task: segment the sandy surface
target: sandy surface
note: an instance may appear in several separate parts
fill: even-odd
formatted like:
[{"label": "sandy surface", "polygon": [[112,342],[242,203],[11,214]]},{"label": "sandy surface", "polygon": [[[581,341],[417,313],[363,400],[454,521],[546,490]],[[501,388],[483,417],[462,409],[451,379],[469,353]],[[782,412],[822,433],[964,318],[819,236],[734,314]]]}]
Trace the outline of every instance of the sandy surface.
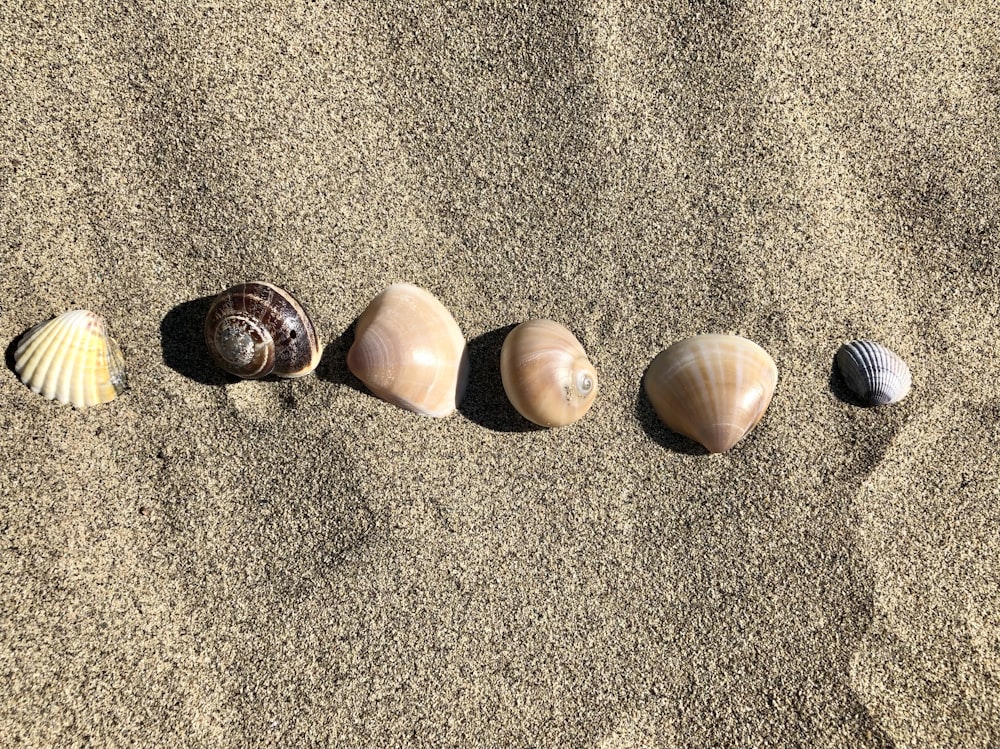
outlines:
[{"label": "sandy surface", "polygon": [[[1000,35],[994,2],[800,5],[779,11],[766,3],[555,4],[267,3],[162,2],[102,11],[83,2],[0,10],[0,299],[0,337],[7,345],[35,322],[76,306],[104,314],[127,359],[132,389],[112,404],[81,412],[31,394],[7,364],[0,379],[0,741],[5,746],[735,746],[968,747],[1000,745],[1000,386],[998,382],[1000,143]],[[461,411],[442,421],[419,417],[373,398],[345,369],[352,322],[381,288],[398,280],[425,286],[452,311],[471,344],[473,379]],[[658,423],[639,387],[645,367],[669,343],[698,332],[737,332],[762,344],[779,364],[779,389],[761,425],[727,455],[708,456]],[[298,381],[234,382],[210,365],[200,333],[209,297],[233,283],[258,278],[288,287],[312,312],[327,349],[317,374]],[[497,372],[498,347],[511,324],[549,316],[574,330],[601,373],[601,397],[585,421],[561,430],[529,430],[505,402]],[[830,368],[838,345],[860,335],[886,342],[911,363],[915,390],[898,408],[862,409],[843,398]]]}]

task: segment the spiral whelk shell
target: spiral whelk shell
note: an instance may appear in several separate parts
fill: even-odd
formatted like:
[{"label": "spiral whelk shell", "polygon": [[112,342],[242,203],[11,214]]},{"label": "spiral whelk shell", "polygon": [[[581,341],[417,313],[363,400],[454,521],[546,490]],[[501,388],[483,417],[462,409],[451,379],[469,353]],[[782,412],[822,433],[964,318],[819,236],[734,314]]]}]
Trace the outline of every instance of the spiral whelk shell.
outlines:
[{"label": "spiral whelk shell", "polygon": [[82,408],[109,402],[128,388],[124,360],[118,345],[108,334],[104,320],[89,310],[72,310],[35,326],[24,334],[14,354],[15,370],[23,381],[32,391],[50,399]]},{"label": "spiral whelk shell", "polygon": [[443,417],[452,413],[460,402],[467,384],[469,364],[466,342],[457,322],[439,300],[430,293],[412,284],[398,283],[389,286],[376,296],[358,319],[355,332],[355,340],[348,353],[347,362],[350,371],[378,397],[400,407],[426,416]]},{"label": "spiral whelk shell", "polygon": [[251,282],[233,286],[217,296],[210,307],[205,320],[205,340],[213,359],[225,371],[246,379],[257,379],[272,374],[285,378],[303,377],[313,371],[319,363],[322,350],[312,322],[305,310],[289,293],[271,283]]},{"label": "spiral whelk shell", "polygon": [[597,374],[581,344],[567,328],[551,320],[537,319],[521,323],[507,335],[501,350],[501,377],[507,397],[518,412],[533,423],[547,427],[565,426],[582,418],[594,403],[598,388]]},{"label": "spiral whelk shell", "polygon": [[735,335],[698,335],[675,343],[660,353],[650,365],[644,379],[646,392],[660,420],[673,430],[691,438],[713,453],[727,451],[746,435],[762,418],[772,398],[777,382],[777,369],[771,356],[761,347],[749,340]]},{"label": "spiral whelk shell", "polygon": [[875,406],[892,404],[901,401],[909,392],[912,382],[911,374],[908,366],[898,355],[886,347],[873,341],[861,339],[842,344],[836,355],[836,362],[849,388],[867,405]]}]

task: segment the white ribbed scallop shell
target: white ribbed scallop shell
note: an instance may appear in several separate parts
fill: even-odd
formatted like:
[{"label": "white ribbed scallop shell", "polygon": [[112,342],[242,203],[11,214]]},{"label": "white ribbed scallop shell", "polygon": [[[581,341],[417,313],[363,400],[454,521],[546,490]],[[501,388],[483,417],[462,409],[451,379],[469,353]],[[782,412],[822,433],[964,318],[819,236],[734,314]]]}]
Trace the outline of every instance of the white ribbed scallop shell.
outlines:
[{"label": "white ribbed scallop shell", "polygon": [[896,354],[886,347],[873,341],[861,339],[849,342],[841,346],[836,355],[836,362],[848,386],[865,404],[874,406],[891,404],[901,401],[909,392],[912,382],[911,373],[906,363]]},{"label": "white ribbed scallop shell", "polygon": [[668,427],[697,441],[711,452],[725,452],[738,442],[760,421],[772,398],[777,382],[777,369],[771,356],[761,347],[749,340],[735,335],[698,335],[675,343],[660,353],[649,366],[644,381],[646,392],[658,416]]},{"label": "white ribbed scallop shell", "polygon": [[73,310],[35,326],[25,333],[14,354],[15,370],[23,381],[31,390],[48,398],[82,408],[111,401],[127,388],[124,362],[119,346],[108,336],[104,320],[89,310]]}]

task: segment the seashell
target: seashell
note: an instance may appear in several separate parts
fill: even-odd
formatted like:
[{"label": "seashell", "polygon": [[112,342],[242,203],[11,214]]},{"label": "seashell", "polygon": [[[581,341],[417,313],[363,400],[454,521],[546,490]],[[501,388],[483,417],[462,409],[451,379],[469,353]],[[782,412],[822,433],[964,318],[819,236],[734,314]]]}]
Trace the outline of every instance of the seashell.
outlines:
[{"label": "seashell", "polygon": [[878,343],[868,340],[854,340],[841,346],[836,355],[836,362],[849,388],[867,405],[875,406],[891,404],[901,401],[909,392],[912,382],[910,370],[905,362],[894,352]]},{"label": "seashell", "polygon": [[521,323],[507,335],[501,350],[501,377],[507,397],[521,415],[540,426],[555,427],[571,424],[584,416],[593,404],[598,390],[597,374],[581,344],[567,328],[551,320],[537,319]]},{"label": "seashell", "polygon": [[443,417],[453,413],[464,394],[468,378],[468,356],[466,343],[460,328],[450,313],[432,294],[412,284],[398,283],[389,286],[376,296],[358,319],[353,344],[348,353],[347,362],[350,371],[378,397],[402,408],[432,417]]},{"label": "seashell", "polygon": [[36,394],[81,408],[109,402],[127,389],[124,359],[116,342],[108,336],[105,320],[89,310],[72,310],[33,327],[24,334],[14,354],[15,369],[22,381]]},{"label": "seashell", "polygon": [[264,282],[251,282],[234,286],[219,294],[210,306],[205,323],[205,336],[208,349],[218,366],[230,373],[246,379],[257,379],[272,374],[286,378],[302,377],[313,371],[320,361],[322,350],[312,322],[305,310],[289,293],[274,285]]},{"label": "seashell", "polygon": [[777,382],[777,369],[771,356],[761,347],[749,340],[735,335],[698,335],[675,343],[660,353],[650,365],[644,379],[645,389],[658,416],[668,427],[695,440],[714,453],[727,451],[741,439],[760,421],[772,398]]}]

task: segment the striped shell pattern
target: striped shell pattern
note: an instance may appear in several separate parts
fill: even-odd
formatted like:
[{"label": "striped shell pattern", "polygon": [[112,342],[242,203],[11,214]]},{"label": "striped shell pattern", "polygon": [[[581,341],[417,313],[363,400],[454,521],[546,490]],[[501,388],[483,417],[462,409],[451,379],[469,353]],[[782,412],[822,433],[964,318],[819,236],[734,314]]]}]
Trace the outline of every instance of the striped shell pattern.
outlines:
[{"label": "striped shell pattern", "polygon": [[89,310],[72,310],[33,327],[22,338],[14,354],[15,370],[23,381],[32,391],[50,399],[82,408],[108,402],[127,389],[124,360],[116,342],[109,337],[104,320]]},{"label": "striped shell pattern", "polygon": [[843,344],[836,354],[836,362],[849,388],[867,405],[876,406],[897,403],[907,395],[911,387],[911,373],[906,363],[896,354],[885,346],[870,340],[856,340]]}]

